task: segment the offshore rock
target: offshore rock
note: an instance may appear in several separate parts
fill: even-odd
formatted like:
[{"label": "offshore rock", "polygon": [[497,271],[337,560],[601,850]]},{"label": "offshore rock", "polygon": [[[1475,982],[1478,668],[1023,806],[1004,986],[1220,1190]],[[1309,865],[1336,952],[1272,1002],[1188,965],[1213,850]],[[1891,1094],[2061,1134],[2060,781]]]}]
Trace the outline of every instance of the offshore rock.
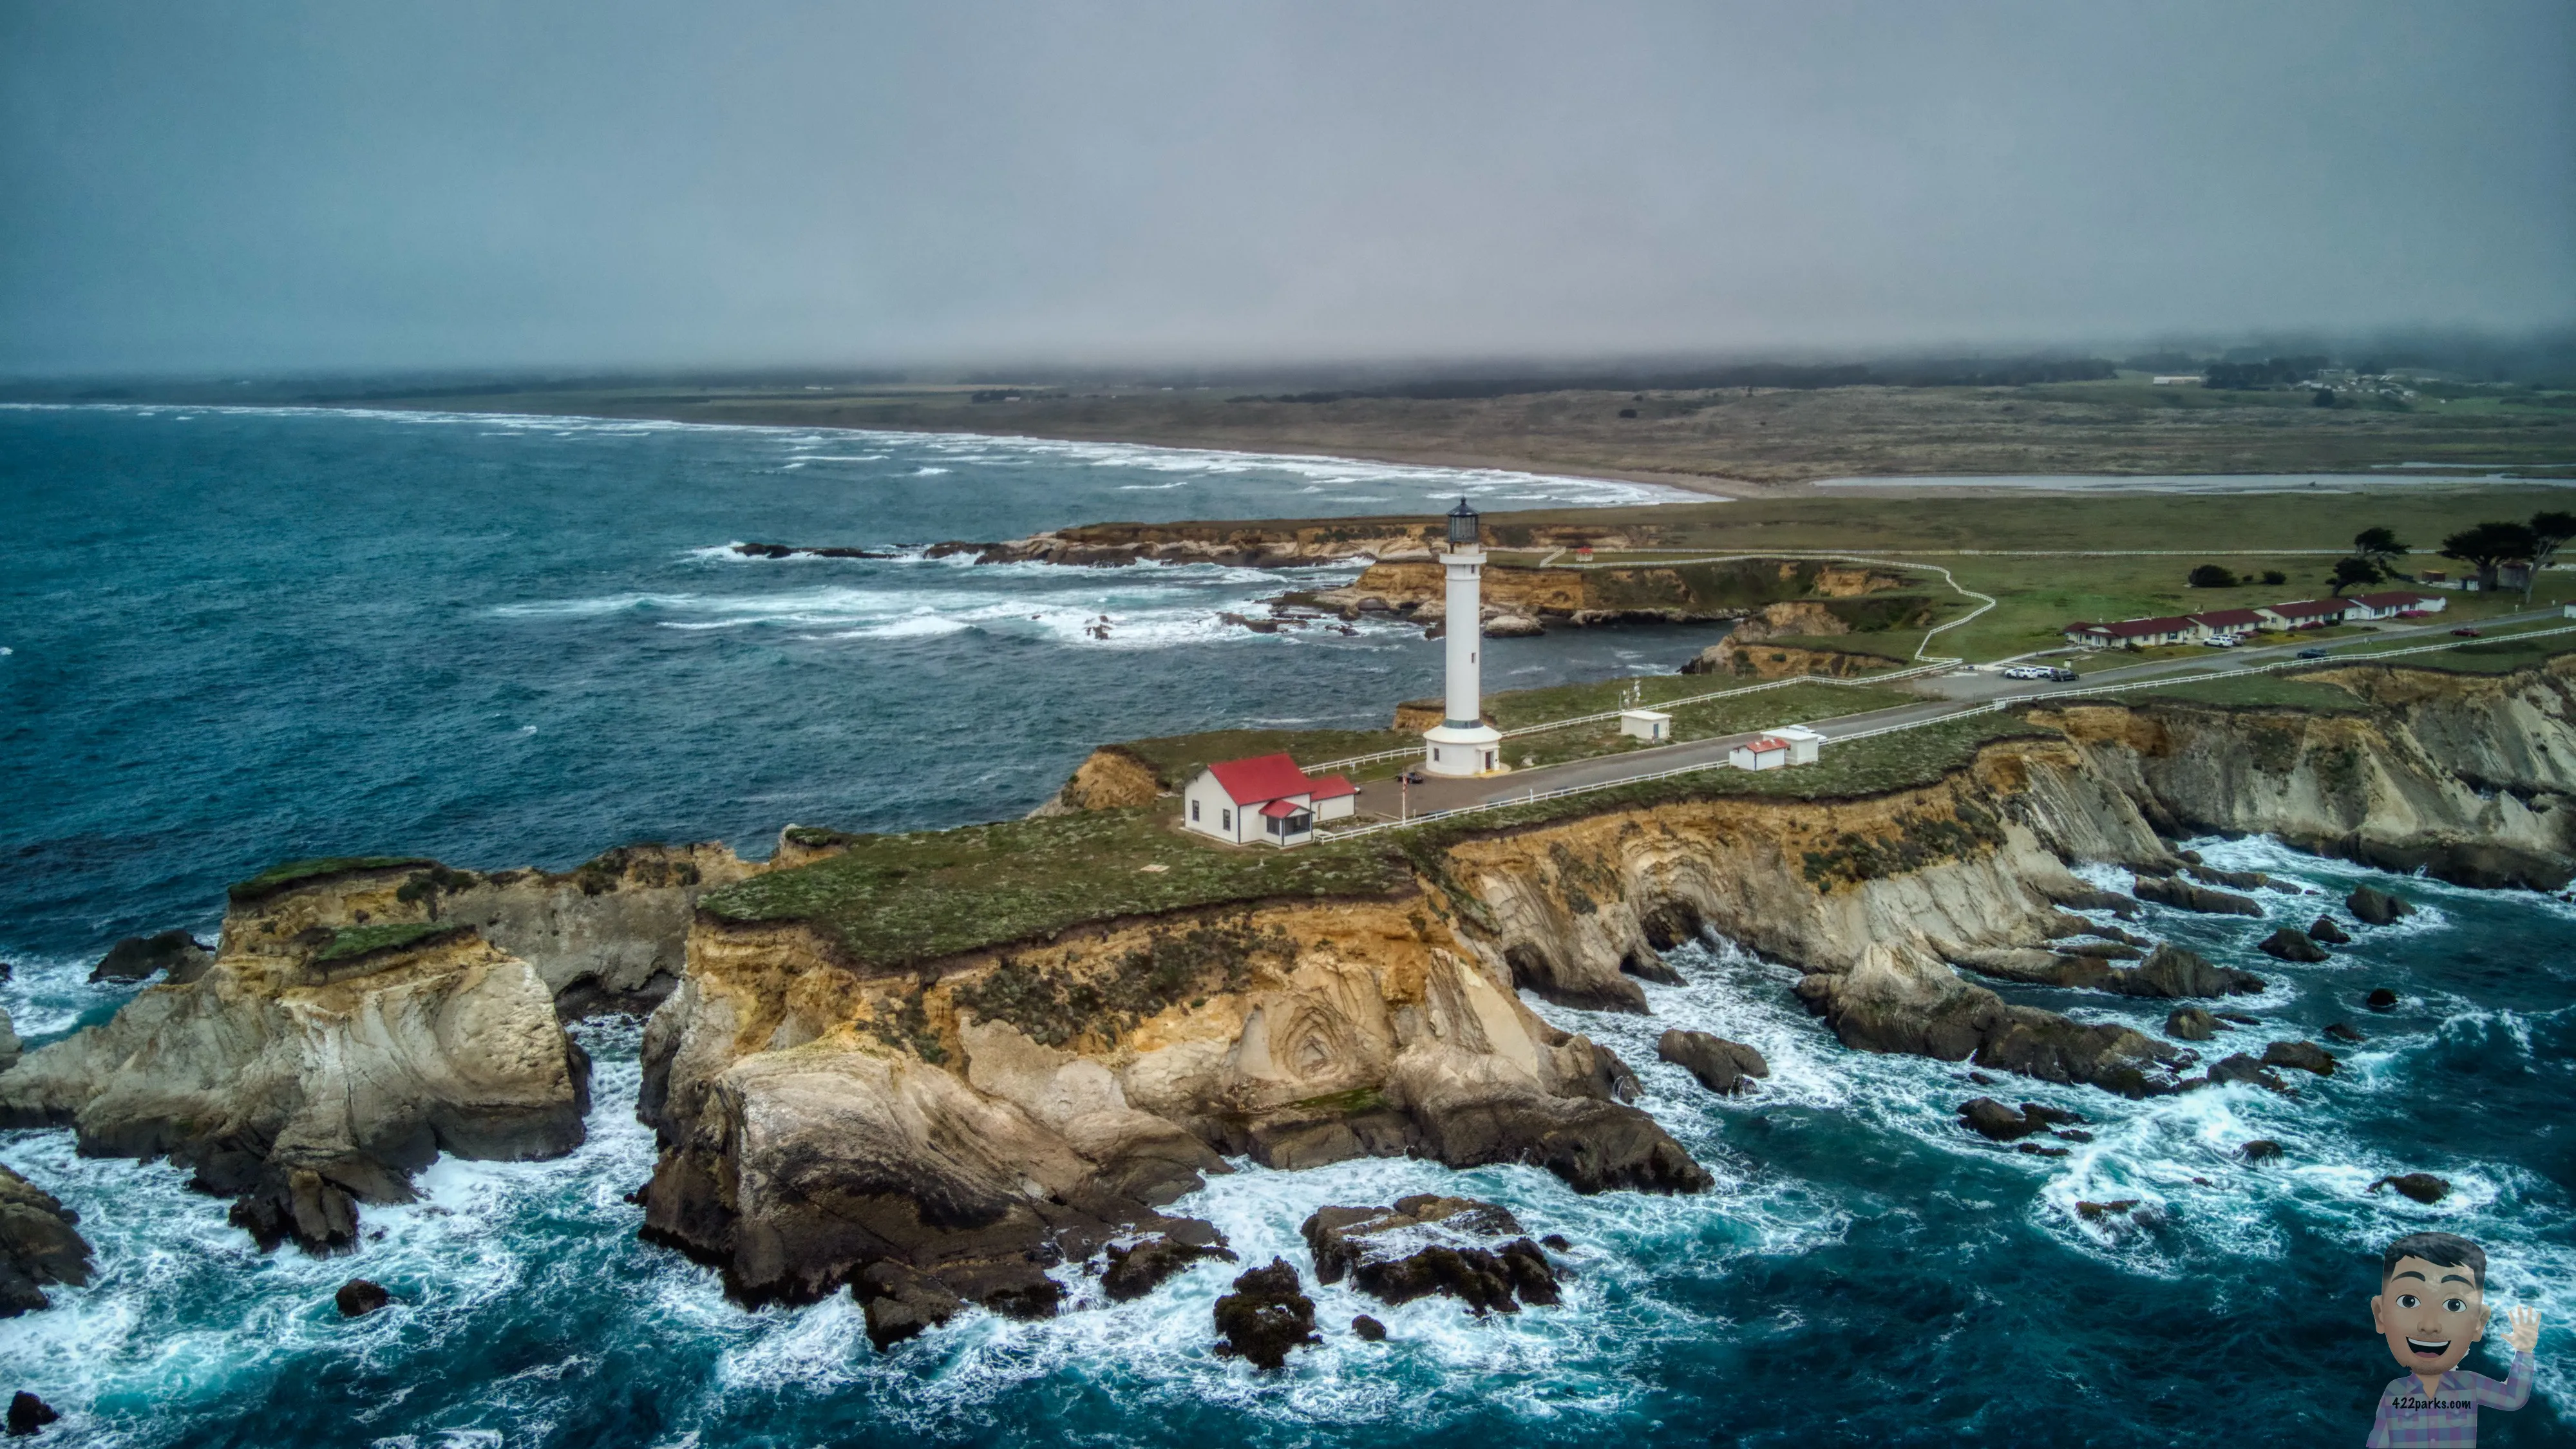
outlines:
[{"label": "offshore rock", "polygon": [[2380,987],[2369,991],[2365,998],[2365,1004],[2368,1009],[2379,1011],[2393,1010],[2399,1003],[2399,994],[2390,988]]},{"label": "offshore rock", "polygon": [[2336,1060],[2322,1048],[2311,1042],[2276,1042],[2267,1045],[2262,1059],[2265,1065],[2308,1071],[2321,1076],[2331,1076],[2336,1069]]},{"label": "offshore rock", "polygon": [[1212,1258],[1235,1263],[1237,1256],[1225,1246],[1222,1234],[1190,1219],[1193,1230],[1149,1234],[1133,1244],[1110,1244],[1105,1251],[1109,1263],[1102,1276],[1103,1291],[1113,1301],[1127,1301],[1143,1296],[1171,1276],[1200,1260]]},{"label": "offshore rock", "polygon": [[1391,1207],[1323,1207],[1300,1227],[1313,1256],[1319,1281],[1330,1284],[1349,1276],[1357,1288],[1393,1305],[1439,1292],[1462,1299],[1474,1313],[1517,1312],[1520,1304],[1555,1304],[1560,1298],[1556,1279],[1543,1254],[1506,1209],[1477,1200],[1425,1194],[1400,1199]]},{"label": "offshore rock", "polygon": [[2279,1142],[2268,1139],[2254,1139],[2246,1142],[2239,1147],[2238,1154],[2247,1164],[2256,1164],[2280,1158],[2285,1150]]},{"label": "offshore rock", "polygon": [[2383,1177],[2370,1184],[2367,1191],[2377,1193],[2382,1186],[2393,1187],[2400,1194],[2416,1202],[2427,1205],[2436,1204],[2449,1194],[2450,1186],[2446,1180],[2431,1174],[2418,1172]]},{"label": "offshore rock", "polygon": [[929,1329],[943,1325],[968,1307],[965,1301],[947,1287],[901,1263],[886,1259],[870,1265],[851,1286],[862,1303],[866,1330],[873,1346],[882,1352]]},{"label": "offshore rock", "polygon": [[1363,1314],[1354,1316],[1351,1326],[1354,1335],[1364,1341],[1374,1343],[1384,1341],[1388,1333],[1383,1323],[1371,1316]]},{"label": "offshore rock", "polygon": [[2384,926],[2413,913],[2415,908],[2403,899],[2368,886],[2355,888],[2346,901],[2346,909],[2358,920],[2367,925]]},{"label": "offshore rock", "polygon": [[2333,945],[2351,944],[2353,938],[2331,916],[2319,915],[2308,929],[2307,934],[2315,941]]},{"label": "offshore rock", "polygon": [[2264,913],[2260,904],[2247,897],[2197,886],[2172,878],[2141,877],[2136,883],[2135,894],[2139,899],[2193,912],[2212,914],[2232,914],[2260,918]]},{"label": "offshore rock", "polygon": [[6,1412],[6,1433],[12,1437],[29,1436],[60,1419],[59,1413],[33,1393],[18,1391],[12,1397]]},{"label": "offshore rock", "polygon": [[92,1248],[76,1230],[79,1215],[5,1165],[0,1165],[0,1319],[50,1306],[44,1288],[51,1285],[86,1286],[92,1267]]},{"label": "offshore rock", "polygon": [[5,1073],[16,1064],[22,1054],[22,1044],[14,1029],[11,1019],[5,1010],[0,1010],[0,1073]]},{"label": "offshore rock", "polygon": [[1749,1079],[1769,1076],[1767,1063],[1756,1049],[1700,1031],[1668,1030],[1658,1039],[1658,1058],[1688,1069],[1708,1090],[1722,1094],[1737,1094],[1749,1089]]},{"label": "offshore rock", "polygon": [[2209,1041],[2221,1027],[2211,1013],[2204,1009],[2195,1007],[2183,1007],[2170,1013],[2164,1028],[2167,1035],[2180,1041]]},{"label": "offshore rock", "polygon": [[2359,1044],[2366,1040],[2365,1034],[2348,1023],[2341,1021],[2328,1024],[2322,1032],[2331,1039],[2348,1045]]},{"label": "offshore rock", "polygon": [[2297,963],[2314,963],[2329,960],[2329,954],[2306,934],[2294,928],[2282,927],[2258,944],[2258,949],[2280,960]]},{"label": "offshore rock", "polygon": [[1264,1370],[1282,1369],[1288,1353],[1297,1347],[1322,1344],[1314,1330],[1314,1303],[1302,1290],[1296,1270],[1276,1257],[1269,1267],[1252,1270],[1234,1279],[1234,1292],[1216,1299],[1213,1312],[1219,1339],[1216,1350],[1219,1356],[1245,1358]]},{"label": "offshore rock", "polygon": [[2206,1078],[2212,1085],[2240,1083],[2257,1085],[2278,1093],[2289,1094],[2290,1090],[2284,1081],[2266,1068],[2262,1060],[2237,1052],[2208,1067]]},{"label": "offshore rock", "polygon": [[334,1295],[335,1306],[342,1316],[348,1318],[362,1317],[386,1306],[392,1301],[392,1294],[381,1285],[362,1278],[353,1278],[341,1286]]},{"label": "offshore rock", "polygon": [[2184,998],[2260,993],[2266,987],[2262,979],[2252,973],[2214,965],[2191,951],[2167,943],[2159,945],[2134,972],[2124,994],[2149,997]]},{"label": "offshore rock", "polygon": [[484,1160],[515,1160],[561,1155],[582,1141],[589,1062],[558,1024],[550,996],[530,965],[461,930],[404,937],[399,929],[389,937],[325,932],[272,943],[227,935],[225,954],[195,982],[148,986],[108,1021],[29,1054],[0,1079],[0,1122],[19,1127],[71,1125],[84,1155],[167,1159],[195,1169],[199,1189],[238,1198],[233,1219],[267,1244],[292,1238],[314,1251],[346,1246],[355,1234],[357,1203],[409,1201],[409,1175],[443,1152]]},{"label": "offshore rock", "polygon": [[134,982],[165,972],[172,983],[184,983],[200,975],[213,959],[212,953],[183,929],[171,929],[149,937],[129,937],[118,941],[92,971],[88,980]]}]

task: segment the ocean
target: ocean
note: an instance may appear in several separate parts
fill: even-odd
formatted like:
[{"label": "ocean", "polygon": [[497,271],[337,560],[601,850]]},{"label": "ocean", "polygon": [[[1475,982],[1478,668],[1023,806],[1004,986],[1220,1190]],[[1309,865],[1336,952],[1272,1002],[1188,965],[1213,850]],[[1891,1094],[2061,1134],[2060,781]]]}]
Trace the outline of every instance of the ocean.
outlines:
[{"label": "ocean", "polygon": [[[368,1241],[345,1258],[260,1253],[171,1167],[76,1157],[67,1132],[0,1132],[0,1158],[79,1209],[101,1271],[47,1311],[0,1322],[0,1393],[29,1388],[66,1414],[41,1442],[147,1446],[1368,1445],[1459,1441],[1804,1444],[2359,1442],[2393,1366],[2368,1324],[2378,1245],[2423,1226],[2466,1233],[2492,1255],[2490,1300],[2542,1310],[2540,1395],[2483,1423],[2487,1444],[2576,1444],[2565,1362],[2575,1296],[2576,906],[2382,875],[2255,840],[2197,842],[2209,859],[2322,893],[2261,892],[2268,920],[2151,913],[2145,928],[2267,977],[2251,1042],[2351,1021],[2370,1037],[2292,1099],[2237,1086],[2145,1103],[1841,1048],[1788,994],[1794,972],[1714,939],[1670,953],[1686,984],[1647,987],[1652,1017],[1535,1009],[1610,1046],[1640,1074],[1648,1109],[1718,1177],[1705,1197],[1577,1196],[1543,1171],[1371,1160],[1288,1174],[1244,1166],[1176,1208],[1215,1220],[1247,1263],[1307,1261],[1296,1227],[1315,1207],[1435,1190],[1488,1198],[1574,1243],[1565,1304],[1477,1320],[1440,1297],[1387,1309],[1341,1285],[1315,1290],[1328,1342],[1271,1376],[1211,1355],[1210,1305],[1236,1269],[1203,1263],[1145,1299],[1028,1324],[977,1316],[878,1355],[849,1300],[743,1313],[701,1268],[634,1239],[652,1141],[632,1117],[640,1028],[612,1018],[576,1028],[599,1063],[587,1144],[555,1163],[435,1165],[417,1205],[367,1210]],[[452,415],[142,408],[0,409],[0,486],[14,524],[0,546],[1,1000],[33,1043],[105,1017],[132,991],[83,979],[115,937],[176,925],[212,933],[224,883],[286,856],[402,850],[480,867],[570,864],[627,840],[721,838],[759,855],[786,822],[903,830],[1023,813],[1098,741],[1248,722],[1368,726],[1437,683],[1440,647],[1393,623],[1341,634],[1249,635],[1215,613],[1346,571],[989,566],[921,559],[918,545],[1094,520],[1435,511],[1463,492],[1488,509],[1664,496],[1585,480],[1017,440]],[[1492,646],[1497,686],[1672,669],[1714,633],[1679,629],[1570,631]],[[2367,880],[2425,908],[2315,966],[2282,966],[2251,947]],[[2036,1159],[1961,1131],[1956,1103],[1987,1092],[2081,1110],[2094,1140]],[[1654,1035],[1678,1024],[1756,1044],[1774,1074],[1748,1097],[1717,1099],[1653,1056]],[[742,560],[734,540],[886,546],[896,560]],[[2153,1030],[2157,1004],[2029,988],[2014,997]],[[352,1274],[392,1287],[397,1308],[345,1323],[329,1297]],[[2427,1208],[2366,1186],[2412,1169],[2449,1178],[2454,1195]],[[1361,1311],[1387,1322],[1382,1346],[1341,1331]],[[2261,1167],[2233,1155],[2258,1136],[2288,1149]],[[2361,1008],[2377,985],[2402,993],[2396,1012]]]}]

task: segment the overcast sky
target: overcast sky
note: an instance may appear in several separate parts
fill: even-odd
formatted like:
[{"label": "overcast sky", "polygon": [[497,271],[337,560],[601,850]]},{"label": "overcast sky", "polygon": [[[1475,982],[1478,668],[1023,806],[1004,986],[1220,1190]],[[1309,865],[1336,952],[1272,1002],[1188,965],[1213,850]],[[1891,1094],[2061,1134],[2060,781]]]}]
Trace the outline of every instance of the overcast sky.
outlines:
[{"label": "overcast sky", "polygon": [[652,0],[263,4],[0,0],[0,372],[315,368],[1301,359],[2087,343],[2189,330],[2461,324],[2512,329],[2576,321],[2576,4],[2343,0],[2321,3],[1512,4],[681,4]]}]

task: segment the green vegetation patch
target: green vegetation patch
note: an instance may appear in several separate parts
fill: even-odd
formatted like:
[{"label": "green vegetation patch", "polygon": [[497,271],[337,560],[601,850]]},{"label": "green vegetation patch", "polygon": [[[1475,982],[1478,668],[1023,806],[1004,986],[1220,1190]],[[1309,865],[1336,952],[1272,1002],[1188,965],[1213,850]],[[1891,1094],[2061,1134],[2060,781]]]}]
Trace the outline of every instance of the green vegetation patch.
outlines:
[{"label": "green vegetation patch", "polygon": [[1761,772],[1743,772],[1722,767],[1442,820],[1391,834],[1402,841],[1406,855],[1436,881],[1446,872],[1439,859],[1455,843],[1588,816],[1695,801],[1751,797],[1824,800],[1861,799],[1929,786],[1968,764],[1987,745],[2015,738],[2057,739],[2060,733],[2006,712],[1979,711],[1918,728],[1827,746],[1815,764]]},{"label": "green vegetation patch", "polygon": [[1010,943],[1046,939],[1069,927],[1126,917],[1293,897],[1385,897],[1408,886],[1410,877],[1386,836],[1285,849],[1202,844],[1140,809],[1121,809],[904,835],[823,836],[806,844],[847,843],[844,852],[805,866],[764,873],[705,896],[700,907],[718,919],[743,923],[803,922],[824,930],[862,967],[892,970]]},{"label": "green vegetation patch", "polygon": [[428,867],[439,868],[439,862],[421,857],[326,857],[283,862],[228,887],[228,898],[238,904],[278,894],[286,890],[332,876],[384,870]]},{"label": "green vegetation patch", "polygon": [[[1891,688],[1803,682],[1668,708],[1676,743],[1802,723],[1920,702],[1917,697]],[[1647,742],[1619,734],[1614,720],[1508,739],[1504,751],[1513,764],[1528,767],[1650,748]],[[1694,693],[1725,687],[1722,677],[1692,676],[1682,679]]]},{"label": "green vegetation patch", "polygon": [[1151,768],[1163,789],[1179,790],[1212,762],[1286,752],[1305,765],[1384,751],[1419,747],[1420,735],[1390,730],[1308,730],[1240,729],[1128,741],[1109,747],[1133,756]]},{"label": "green vegetation patch", "polygon": [[[2350,714],[2367,713],[2369,707],[2349,692],[2330,684],[2270,673],[2184,682],[2129,694],[2128,699],[2182,702],[2226,708],[2286,708],[2315,713]],[[2123,695],[2103,695],[2098,702],[2120,703]]]},{"label": "green vegetation patch", "polygon": [[471,934],[471,928],[436,922],[402,922],[342,928],[333,932],[330,941],[312,959],[316,965],[328,965],[415,947],[431,942],[433,938],[445,938]]},{"label": "green vegetation patch", "polygon": [[1803,852],[1802,873],[1810,883],[1828,892],[1842,884],[1856,884],[1906,873],[1949,860],[1962,859],[2002,844],[2006,835],[1999,817],[1971,803],[1961,802],[1953,813],[1911,812],[1898,816],[1895,836],[1840,833],[1819,849]]},{"label": "green vegetation patch", "polygon": [[[2576,633],[2518,639],[2508,635],[2473,642],[2465,641],[2454,648],[2388,660],[2389,667],[2481,674],[2503,674],[2526,668],[2537,668],[2555,657],[2576,652]],[[2349,663],[2360,665],[2376,662],[2357,658]]]}]

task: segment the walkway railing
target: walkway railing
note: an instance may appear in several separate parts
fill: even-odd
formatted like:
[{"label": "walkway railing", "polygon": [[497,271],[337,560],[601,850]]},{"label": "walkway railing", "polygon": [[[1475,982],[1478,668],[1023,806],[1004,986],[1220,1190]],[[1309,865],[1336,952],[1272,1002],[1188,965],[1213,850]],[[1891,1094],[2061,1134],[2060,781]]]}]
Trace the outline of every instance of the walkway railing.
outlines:
[{"label": "walkway railing", "polygon": [[[1837,746],[2038,701],[2084,697],[2301,669],[2310,669],[2461,648],[2460,642],[2450,642],[2359,654],[2337,654],[2321,660],[2290,660],[2220,672],[2004,697],[1927,717],[1829,737],[1826,743]],[[1317,840],[1342,840],[1477,813],[1503,809],[1656,780],[1736,767],[1724,761],[1715,761],[1592,783],[1529,792],[1516,796],[1342,829],[1317,832]],[[2576,633],[2574,624],[2497,636],[2498,642]],[[1793,679],[1726,693],[1744,693],[1800,680]]]},{"label": "walkway railing", "polygon": [[[1847,687],[1866,687],[1953,669],[1964,661],[1956,659],[1938,659],[1893,672],[1846,678],[1827,676],[1795,676],[1670,700],[1518,727],[1500,732],[1503,738],[1514,738],[1614,720],[1631,707],[1669,712],[1719,699],[1810,683]],[[1299,767],[1308,774],[1331,773],[1354,766],[1422,754],[1423,746],[1413,746]]]}]

